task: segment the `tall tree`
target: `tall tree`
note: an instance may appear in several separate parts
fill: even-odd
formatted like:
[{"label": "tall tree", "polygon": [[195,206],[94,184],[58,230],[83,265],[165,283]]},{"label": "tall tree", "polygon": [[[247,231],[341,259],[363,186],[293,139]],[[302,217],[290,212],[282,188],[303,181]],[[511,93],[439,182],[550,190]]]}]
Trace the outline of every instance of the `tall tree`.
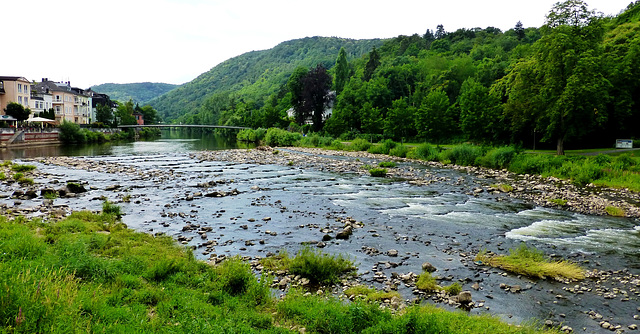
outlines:
[{"label": "tall tree", "polygon": [[415,107],[409,105],[407,99],[401,98],[393,101],[391,110],[389,109],[384,125],[384,132],[385,136],[390,137],[396,140],[402,140],[412,135],[414,114],[415,112]]},{"label": "tall tree", "polygon": [[497,133],[496,129],[499,123],[500,112],[499,105],[499,100],[491,95],[488,88],[485,87],[473,78],[469,78],[462,85],[458,101],[460,112],[460,124],[462,132],[470,139],[476,141],[489,141],[494,140]]},{"label": "tall tree", "polygon": [[[516,109],[531,104],[536,113],[532,117],[536,123],[536,128],[542,132],[544,141],[555,141],[558,155],[564,155],[564,142],[569,139],[578,139],[602,125],[607,118],[606,105],[609,98],[608,94],[609,84],[602,72],[602,54],[600,45],[603,31],[601,20],[580,0],[569,0],[556,4],[548,15],[543,37],[535,45],[535,52],[529,66],[516,66],[513,70],[525,70],[531,80],[525,85],[515,85],[510,88],[507,109],[522,115],[527,113]],[[517,91],[522,89],[537,92],[529,101],[522,101],[528,94]],[[510,78],[518,78],[516,73]],[[512,80],[516,83],[522,81]]]},{"label": "tall tree", "polygon": [[304,123],[308,115],[306,110],[304,110],[304,98],[303,94],[304,88],[303,80],[306,76],[308,72],[307,68],[301,66],[296,68],[290,77],[287,82],[287,87],[290,93],[291,101],[291,105],[294,111],[294,115],[296,123],[300,124]]},{"label": "tall tree", "polygon": [[311,116],[314,131],[318,131],[322,130],[324,113],[326,109],[329,99],[329,92],[331,85],[331,77],[327,72],[326,68],[319,63],[315,68],[311,69],[302,80],[303,86],[303,114]]},{"label": "tall tree", "polygon": [[434,140],[438,141],[443,139],[452,133],[452,120],[449,114],[450,101],[446,93],[441,89],[435,89],[430,92],[423,100],[415,115],[415,124],[418,136],[422,138]]},{"label": "tall tree", "polygon": [[349,67],[347,60],[347,54],[345,48],[341,47],[336,61],[335,68],[335,73],[334,88],[337,94],[341,93],[347,81],[348,81],[350,72]]},{"label": "tall tree", "polygon": [[523,25],[521,21],[518,21],[515,26],[514,31],[518,39],[520,40],[524,39],[525,35],[525,30]]},{"label": "tall tree", "polygon": [[441,39],[445,37],[446,36],[446,32],[442,24],[439,24],[437,27],[435,34],[435,38],[437,39]]},{"label": "tall tree", "polygon": [[373,47],[371,52],[369,54],[369,58],[365,66],[364,73],[364,81],[368,81],[372,78],[373,74],[380,64],[380,56],[377,51],[375,47]]}]

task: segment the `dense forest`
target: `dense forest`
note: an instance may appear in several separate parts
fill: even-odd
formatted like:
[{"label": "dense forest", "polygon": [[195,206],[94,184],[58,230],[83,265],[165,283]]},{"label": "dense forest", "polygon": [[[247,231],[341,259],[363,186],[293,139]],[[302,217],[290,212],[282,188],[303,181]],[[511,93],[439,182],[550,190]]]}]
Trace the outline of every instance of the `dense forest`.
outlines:
[{"label": "dense forest", "polygon": [[139,104],[146,104],[151,100],[166,93],[179,86],[177,85],[162,83],[157,83],[146,82],[142,83],[137,83],[121,84],[107,83],[90,87],[92,90],[103,94],[107,94],[112,100],[119,101],[132,101]]},{"label": "dense forest", "polygon": [[[367,139],[419,140],[437,143],[470,141],[475,143],[512,144],[528,147],[545,145],[556,148],[561,155],[565,147],[611,146],[615,138],[638,138],[640,134],[640,27],[640,1],[631,4],[617,17],[605,17],[589,9],[585,1],[568,0],[556,4],[547,15],[545,25],[539,28],[524,28],[521,22],[514,22],[514,28],[504,32],[494,27],[465,29],[449,32],[441,25],[424,33],[359,44],[355,41],[324,38],[313,38],[284,43],[274,49],[281,53],[281,63],[264,61],[265,53],[253,52],[227,61],[195,80],[152,102],[166,121],[176,120],[183,123],[234,125],[255,127],[287,127],[291,122],[312,124],[310,129],[347,139],[365,135]],[[331,48],[313,48],[305,44],[311,41],[319,44],[331,41]],[[310,51],[317,54],[330,54],[332,58],[308,57]],[[329,105],[333,106],[331,118],[321,117]],[[293,110],[293,117],[289,117],[287,110]],[[366,45],[367,51],[359,54]]]}]

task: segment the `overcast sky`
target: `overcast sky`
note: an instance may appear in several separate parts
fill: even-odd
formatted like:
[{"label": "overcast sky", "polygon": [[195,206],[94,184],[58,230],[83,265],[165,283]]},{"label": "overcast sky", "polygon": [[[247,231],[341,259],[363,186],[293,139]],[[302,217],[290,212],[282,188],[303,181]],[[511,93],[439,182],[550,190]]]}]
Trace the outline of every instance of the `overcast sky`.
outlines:
[{"label": "overcast sky", "polygon": [[[115,0],[103,1],[69,0],[3,0],[0,6],[3,30],[2,45],[0,49],[0,75],[19,76],[38,81],[45,77],[55,81],[71,81],[72,86],[84,88],[103,83],[160,82],[181,84],[192,80],[221,62],[249,51],[269,49],[284,41],[312,36],[340,37],[357,39],[388,38],[400,35],[424,34],[427,29],[435,29],[438,24],[443,24],[446,31],[467,28],[494,26],[506,31],[520,21],[527,27],[540,27],[544,22],[544,17],[558,0],[437,0],[354,1],[344,0],[306,1],[296,0]],[[619,14],[632,0],[586,0],[590,7],[609,15]]]}]

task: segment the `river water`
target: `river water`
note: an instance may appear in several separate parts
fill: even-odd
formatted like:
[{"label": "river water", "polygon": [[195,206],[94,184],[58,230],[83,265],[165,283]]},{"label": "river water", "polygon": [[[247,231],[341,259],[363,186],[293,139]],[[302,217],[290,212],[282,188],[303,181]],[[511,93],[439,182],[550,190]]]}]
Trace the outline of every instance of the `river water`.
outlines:
[{"label": "river water", "polygon": [[[351,217],[365,225],[348,240],[333,240],[326,242],[325,252],[349,255],[357,262],[362,282],[384,288],[375,275],[389,277],[395,273],[421,272],[421,263],[428,261],[438,268],[437,274],[446,280],[460,281],[467,290],[474,283],[479,283],[482,289],[473,292],[475,301],[483,302],[487,307],[475,309],[471,313],[491,313],[513,322],[528,320],[532,317],[568,323],[587,332],[598,332],[599,324],[584,313],[594,310],[625,326],[631,323],[639,297],[630,290],[631,301],[606,300],[600,296],[585,295],[557,297],[566,286],[558,282],[524,279],[474,265],[472,255],[484,248],[501,254],[523,242],[553,254],[578,262],[588,268],[620,270],[626,269],[636,274],[640,271],[640,223],[634,219],[592,216],[534,206],[505,197],[484,193],[472,196],[468,190],[486,181],[453,170],[416,166],[455,182],[443,182],[418,187],[402,180],[373,178],[352,174],[339,174],[308,170],[294,166],[261,165],[220,161],[200,161],[189,154],[197,151],[237,148],[238,143],[210,135],[191,136],[165,130],[161,139],[129,143],[74,147],[46,147],[1,152],[3,159],[25,159],[43,156],[66,155],[103,163],[116,163],[142,170],[171,172],[171,179],[80,170],[59,166],[35,163],[48,177],[35,181],[41,183],[75,180],[86,181],[91,190],[79,198],[56,198],[56,204],[69,206],[74,209],[99,210],[105,197],[121,206],[124,215],[123,220],[129,227],[148,233],[164,233],[180,239],[183,244],[194,247],[196,256],[204,260],[213,254],[263,256],[285,249],[293,254],[305,243],[314,244],[341,229],[340,219]],[[531,285],[531,289],[518,294],[508,293],[497,287],[501,284]],[[216,191],[229,192],[238,189],[236,196],[208,197],[199,195]],[[392,249],[398,250],[399,257],[390,257],[385,253]],[[404,289],[403,296],[411,297],[411,289]],[[216,247],[206,249],[205,244],[212,241]],[[203,227],[210,228],[207,233],[198,233]]]}]

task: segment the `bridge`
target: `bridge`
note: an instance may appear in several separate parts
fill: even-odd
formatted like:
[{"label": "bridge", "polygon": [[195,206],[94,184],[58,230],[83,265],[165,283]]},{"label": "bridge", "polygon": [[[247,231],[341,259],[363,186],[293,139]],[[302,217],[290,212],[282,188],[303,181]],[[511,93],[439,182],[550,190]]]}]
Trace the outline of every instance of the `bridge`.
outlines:
[{"label": "bridge", "polygon": [[118,128],[146,128],[144,127],[151,128],[211,128],[232,129],[236,129],[240,130],[245,129],[252,129],[248,127],[229,126],[209,125],[198,125],[176,124],[155,124],[153,125],[119,125]]}]

